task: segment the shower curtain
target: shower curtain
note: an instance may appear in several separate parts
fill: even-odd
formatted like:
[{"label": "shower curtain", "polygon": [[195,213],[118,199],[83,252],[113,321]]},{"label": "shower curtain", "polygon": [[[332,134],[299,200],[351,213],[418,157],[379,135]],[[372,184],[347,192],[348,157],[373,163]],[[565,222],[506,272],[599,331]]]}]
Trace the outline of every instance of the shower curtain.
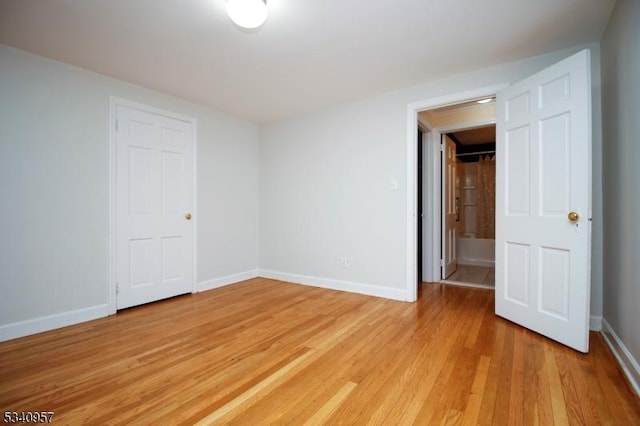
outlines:
[{"label": "shower curtain", "polygon": [[490,239],[495,239],[495,184],[496,180],[495,175],[495,156],[480,157],[477,167],[477,209],[476,222],[477,238]]}]

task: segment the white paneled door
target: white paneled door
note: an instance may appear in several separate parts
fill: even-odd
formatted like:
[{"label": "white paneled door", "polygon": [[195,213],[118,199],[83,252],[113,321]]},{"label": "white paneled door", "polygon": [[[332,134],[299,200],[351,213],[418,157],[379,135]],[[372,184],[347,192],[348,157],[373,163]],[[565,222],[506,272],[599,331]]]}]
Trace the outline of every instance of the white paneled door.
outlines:
[{"label": "white paneled door", "polygon": [[445,135],[442,135],[443,170],[442,183],[442,206],[444,219],[442,225],[442,251],[441,268],[442,266],[441,278],[446,279],[456,271],[457,267],[456,242],[457,238],[456,229],[456,195],[455,191],[456,183],[456,146],[455,142]]},{"label": "white paneled door", "polygon": [[506,89],[497,95],[497,152],[496,225],[496,314],[582,352],[588,352],[590,287],[591,195],[591,138],[590,59],[588,51],[582,51]]},{"label": "white paneled door", "polygon": [[193,291],[193,229],[194,181],[193,177],[194,163],[194,131],[192,123],[141,109],[120,105],[116,106],[116,270],[117,308],[121,309],[162,299]]}]

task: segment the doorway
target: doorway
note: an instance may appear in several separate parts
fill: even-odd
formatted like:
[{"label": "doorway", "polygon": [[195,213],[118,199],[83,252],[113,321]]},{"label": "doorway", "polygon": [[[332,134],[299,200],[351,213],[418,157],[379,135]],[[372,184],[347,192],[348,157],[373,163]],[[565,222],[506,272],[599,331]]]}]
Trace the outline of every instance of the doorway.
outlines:
[{"label": "doorway", "polygon": [[[427,202],[420,205],[427,214],[418,214],[418,223],[427,226],[423,219],[432,212],[431,238],[422,247],[422,254],[435,258],[428,262],[422,261],[426,265],[422,281],[438,282],[493,289],[495,278],[495,96],[484,96],[479,98],[423,110],[418,113],[419,126],[431,128],[425,150],[435,158],[425,161],[431,168],[424,173],[427,178],[419,178],[418,199],[425,198]],[[426,192],[425,187],[432,189]]]},{"label": "doorway", "polygon": [[[443,137],[453,143],[455,162],[454,175],[450,177],[448,173],[443,173],[444,183],[443,187],[451,187],[453,195],[455,237],[452,244],[452,249],[455,255],[455,269],[447,274],[441,273],[441,280],[445,283],[470,285],[476,287],[495,289],[495,209],[496,187],[496,169],[495,124],[447,132]],[[446,203],[443,203],[442,218],[446,218]],[[446,253],[442,252],[440,258],[446,261]]]}]

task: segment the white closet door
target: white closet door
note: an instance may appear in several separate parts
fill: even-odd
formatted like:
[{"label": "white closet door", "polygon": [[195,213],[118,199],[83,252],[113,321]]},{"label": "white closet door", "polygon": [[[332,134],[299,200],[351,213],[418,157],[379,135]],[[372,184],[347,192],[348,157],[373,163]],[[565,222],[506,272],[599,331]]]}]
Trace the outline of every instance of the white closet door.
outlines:
[{"label": "white closet door", "polygon": [[193,172],[193,127],[190,123],[139,109],[117,105],[116,161],[116,252],[117,308],[121,309],[154,301],[193,291],[193,229],[192,222],[194,189]]}]

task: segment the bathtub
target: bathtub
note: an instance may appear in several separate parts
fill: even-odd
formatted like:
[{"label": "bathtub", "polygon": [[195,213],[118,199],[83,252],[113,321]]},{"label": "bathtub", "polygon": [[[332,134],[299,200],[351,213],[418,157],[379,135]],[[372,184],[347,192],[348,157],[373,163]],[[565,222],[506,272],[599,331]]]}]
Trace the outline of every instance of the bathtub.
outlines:
[{"label": "bathtub", "polygon": [[460,264],[479,266],[495,266],[495,239],[458,238],[456,241],[456,248],[457,262]]}]

